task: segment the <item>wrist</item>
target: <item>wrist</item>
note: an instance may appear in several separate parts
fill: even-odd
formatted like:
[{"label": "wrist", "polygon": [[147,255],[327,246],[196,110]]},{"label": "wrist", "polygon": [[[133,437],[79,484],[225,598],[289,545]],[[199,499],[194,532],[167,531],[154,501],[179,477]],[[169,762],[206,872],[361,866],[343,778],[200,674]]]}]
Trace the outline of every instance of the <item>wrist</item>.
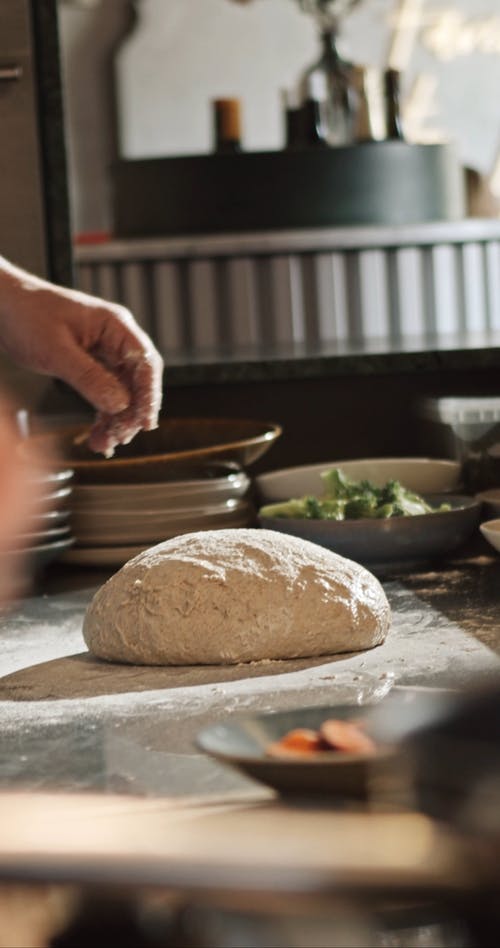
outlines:
[{"label": "wrist", "polygon": [[28,294],[44,288],[46,284],[43,280],[21,269],[0,255],[0,323],[11,318],[16,318],[23,310],[23,304]]}]

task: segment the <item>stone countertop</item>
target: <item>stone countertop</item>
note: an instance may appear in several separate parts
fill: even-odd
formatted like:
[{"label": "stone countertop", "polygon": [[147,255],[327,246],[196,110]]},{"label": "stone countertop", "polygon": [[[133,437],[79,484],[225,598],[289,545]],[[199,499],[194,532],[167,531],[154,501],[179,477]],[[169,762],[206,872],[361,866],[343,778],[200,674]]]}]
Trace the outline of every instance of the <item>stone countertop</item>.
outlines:
[{"label": "stone countertop", "polygon": [[500,363],[500,331],[489,330],[482,332],[391,339],[383,338],[358,343],[334,342],[314,345],[302,343],[258,346],[227,350],[217,349],[169,355],[167,380],[169,386],[316,379],[353,375],[372,375],[402,373],[450,372],[464,370],[498,370]]},{"label": "stone countertop", "polygon": [[1,625],[0,692],[1,737],[0,748],[0,785],[1,789],[86,790],[164,797],[236,795],[257,789],[253,782],[201,754],[194,743],[197,732],[207,724],[236,713],[251,713],[374,699],[395,685],[460,689],[499,671],[500,625],[498,618],[498,591],[500,587],[500,559],[481,552],[469,558],[453,560],[436,568],[385,577],[383,582],[393,610],[393,628],[385,644],[369,651],[306,661],[265,663],[222,669],[139,669],[92,662],[86,654],[81,632],[83,612],[104,574],[54,566],[41,580],[39,593],[20,601]]}]

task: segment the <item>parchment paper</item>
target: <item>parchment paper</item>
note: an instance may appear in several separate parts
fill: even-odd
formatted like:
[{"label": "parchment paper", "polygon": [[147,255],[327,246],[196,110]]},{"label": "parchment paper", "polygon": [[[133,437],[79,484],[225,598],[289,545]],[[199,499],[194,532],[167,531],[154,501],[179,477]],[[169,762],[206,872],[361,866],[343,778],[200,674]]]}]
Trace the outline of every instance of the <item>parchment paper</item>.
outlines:
[{"label": "parchment paper", "polygon": [[349,656],[345,654],[283,661],[266,661],[224,666],[172,666],[166,667],[126,665],[109,663],[93,658],[87,651],[21,669],[0,679],[0,700],[32,701],[82,698],[192,687],[280,675],[328,664]]}]

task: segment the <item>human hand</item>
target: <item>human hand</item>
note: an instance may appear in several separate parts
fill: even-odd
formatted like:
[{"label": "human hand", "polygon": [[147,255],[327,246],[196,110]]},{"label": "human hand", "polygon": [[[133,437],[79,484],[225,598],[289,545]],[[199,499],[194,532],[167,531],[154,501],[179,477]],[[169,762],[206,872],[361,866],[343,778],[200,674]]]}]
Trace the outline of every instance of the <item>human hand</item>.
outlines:
[{"label": "human hand", "polygon": [[147,334],[139,327],[131,313],[124,307],[80,292],[55,286],[6,264],[6,269],[0,268],[0,346],[19,364],[34,371],[54,376],[68,383],[96,408],[97,416],[88,438],[89,447],[110,457],[116,445],[128,443],[141,429],[150,430],[157,426],[162,394],[162,377],[163,361]]}]

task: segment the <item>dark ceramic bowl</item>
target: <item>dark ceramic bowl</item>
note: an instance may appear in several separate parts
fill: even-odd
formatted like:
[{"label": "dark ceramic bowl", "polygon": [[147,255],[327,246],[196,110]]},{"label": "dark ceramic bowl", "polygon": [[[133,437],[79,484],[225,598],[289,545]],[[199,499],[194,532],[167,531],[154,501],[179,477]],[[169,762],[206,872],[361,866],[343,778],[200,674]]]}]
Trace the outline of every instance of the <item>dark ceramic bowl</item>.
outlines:
[{"label": "dark ceramic bowl", "polygon": [[264,454],[281,434],[281,426],[270,422],[247,419],[191,418],[165,418],[156,430],[139,433],[129,445],[119,447],[110,460],[95,454],[80,440],[87,429],[83,425],[67,427],[56,431],[35,435],[34,439],[40,446],[58,453],[75,472],[75,480],[79,483],[117,483],[160,482],[171,477],[176,470],[182,469],[182,476],[189,476],[189,467],[198,468],[205,462],[233,462],[242,467],[249,466]]},{"label": "dark ceramic bowl", "polygon": [[262,527],[297,536],[316,543],[375,570],[394,566],[398,567],[443,556],[455,550],[469,539],[479,524],[481,505],[475,498],[445,494],[434,494],[425,496],[430,504],[437,507],[442,503],[450,504],[452,510],[427,514],[383,519],[329,520],[274,518],[259,517],[259,522]]},{"label": "dark ceramic bowl", "polygon": [[375,755],[358,755],[331,751],[304,758],[275,758],[267,755],[266,750],[269,744],[281,738],[289,731],[296,728],[318,728],[322,722],[330,718],[354,720],[363,718],[366,733],[370,734],[369,715],[371,706],[340,705],[334,706],[306,708],[246,717],[238,717],[209,726],[198,735],[197,744],[204,751],[221,762],[236,768],[247,776],[265,784],[285,795],[323,795],[342,798],[365,799],[369,796],[372,780],[391,765],[393,749],[381,743]]}]

